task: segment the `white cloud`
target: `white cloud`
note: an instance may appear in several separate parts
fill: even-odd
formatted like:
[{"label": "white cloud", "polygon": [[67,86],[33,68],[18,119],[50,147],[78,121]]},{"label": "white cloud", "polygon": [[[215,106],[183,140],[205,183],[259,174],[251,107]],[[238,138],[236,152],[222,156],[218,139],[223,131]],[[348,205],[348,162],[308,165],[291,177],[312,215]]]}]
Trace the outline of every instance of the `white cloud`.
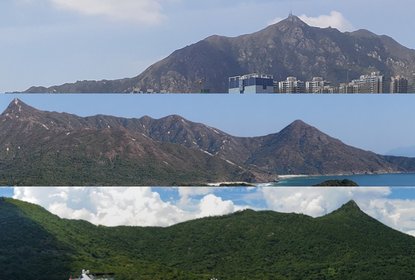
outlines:
[{"label": "white cloud", "polygon": [[[221,215],[232,213],[234,211],[242,209],[242,207],[236,207],[232,201],[225,201],[220,198],[206,192],[208,188],[202,193],[206,194],[201,200],[190,200],[188,205],[175,204],[163,201],[158,193],[149,187],[131,188],[118,187],[120,188],[73,187],[45,188],[15,187],[13,198],[37,204],[62,218],[75,219],[82,219],[98,225],[115,226],[121,225],[136,226],[168,226],[189,220],[208,216]],[[186,196],[200,194],[200,189],[193,188]]]},{"label": "white cloud", "polygon": [[162,12],[162,7],[161,2],[164,0],[50,0],[54,6],[61,9],[68,10],[80,13],[80,14],[96,16],[103,16],[113,20],[132,22],[142,24],[149,24],[151,25],[160,23],[165,17]]},{"label": "white cloud", "polygon": [[415,236],[415,204],[415,200],[408,200],[390,199],[386,198],[393,192],[389,187],[371,188],[314,188],[266,188],[262,189],[263,195],[269,209],[280,212],[287,213],[300,213],[315,217],[323,216],[337,209],[350,200],[355,200],[361,209],[364,212],[388,226],[395,229]]},{"label": "white cloud", "polygon": [[389,188],[323,188],[314,187],[310,188],[263,188],[262,190],[267,206],[274,211],[288,213],[301,213],[315,217],[322,216],[327,214],[337,209],[342,205],[351,200],[369,200],[375,198],[384,197],[390,194],[391,192]]},{"label": "white cloud", "polygon": [[206,195],[211,193],[215,190],[214,189],[213,187],[197,187],[199,188],[193,187],[179,187],[181,188],[177,188],[180,198],[180,204],[183,207],[189,206],[190,203],[191,205],[191,197],[195,196]]},{"label": "white cloud", "polygon": [[[231,199],[225,199],[216,193],[219,188],[179,188],[174,190],[178,197],[165,202],[155,188],[75,188],[71,187],[61,188],[36,188],[22,187],[14,189],[14,198],[40,205],[49,211],[63,218],[74,219],[83,219],[95,224],[110,226],[124,225],[133,226],[168,226],[193,219],[211,216],[228,214],[247,208],[255,209],[255,206],[261,196],[264,201],[265,209],[286,213],[301,213],[315,217],[326,215],[351,200],[355,200],[363,211],[386,225],[395,229],[415,236],[415,200],[392,199],[387,197],[392,193],[393,189],[385,187],[375,188],[259,188],[245,197],[243,205],[237,204]],[[236,200],[238,190],[234,188]],[[227,192],[227,197],[231,195]]]},{"label": "white cloud", "polygon": [[309,17],[305,15],[301,15],[300,18],[301,19],[309,25],[323,28],[331,26],[331,27],[339,29],[341,31],[350,31],[355,30],[353,26],[340,12],[336,11],[332,11],[329,15],[321,15],[317,17]]},{"label": "white cloud", "polygon": [[203,198],[201,199],[199,207],[200,211],[199,217],[214,216],[216,216],[228,214],[233,213],[235,210],[234,203],[231,201],[227,201],[221,200],[223,199],[212,194],[208,194]]},{"label": "white cloud", "polygon": [[[341,31],[352,31],[355,29],[349,20],[346,19],[343,15],[343,14],[337,11],[331,11],[329,15],[322,15],[315,17],[310,17],[304,14],[298,17],[302,20],[309,25],[312,26],[324,28],[330,27],[335,28]],[[268,24],[274,24],[284,19],[282,18],[277,17]]]},{"label": "white cloud", "polygon": [[393,200],[383,199],[375,199],[373,200],[364,202],[363,200],[361,203],[363,208],[366,213],[382,222],[383,223],[393,228],[411,235],[415,236],[415,201],[411,200],[405,200],[397,199]]}]

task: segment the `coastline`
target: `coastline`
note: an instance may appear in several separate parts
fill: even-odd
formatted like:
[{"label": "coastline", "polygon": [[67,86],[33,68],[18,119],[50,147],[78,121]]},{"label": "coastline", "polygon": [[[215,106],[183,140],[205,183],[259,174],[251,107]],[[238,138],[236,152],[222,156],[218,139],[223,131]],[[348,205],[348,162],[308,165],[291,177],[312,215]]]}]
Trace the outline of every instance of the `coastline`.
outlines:
[{"label": "coastline", "polygon": [[[313,175],[278,175],[277,178],[277,180],[284,180],[298,178],[310,177],[315,176]],[[319,175],[315,175],[316,176],[321,176]],[[325,175],[321,175],[322,176],[327,176]],[[329,174],[328,176],[330,176]]]},{"label": "coastline", "polygon": [[373,176],[380,175],[378,176],[391,175],[415,175],[415,172],[407,172],[409,173],[401,172],[394,172],[392,173],[367,173],[351,174],[353,173],[345,174],[340,174],[318,175],[306,175],[302,174],[288,175],[278,175],[275,181],[269,182],[257,182],[253,183],[243,182],[236,182],[238,181],[232,182],[229,181],[225,182],[219,182],[202,184],[198,184],[198,186],[205,187],[245,187],[243,186],[250,187],[268,187],[272,186],[277,187],[282,187],[286,185],[278,185],[278,184],[296,180],[297,179],[310,179],[310,180],[319,178],[323,179],[327,177],[329,179],[330,177],[355,176]]},{"label": "coastline", "polygon": [[254,187],[258,185],[259,184],[254,183],[242,182],[218,182],[216,183],[209,183],[205,185],[208,187],[228,187],[239,186]]}]

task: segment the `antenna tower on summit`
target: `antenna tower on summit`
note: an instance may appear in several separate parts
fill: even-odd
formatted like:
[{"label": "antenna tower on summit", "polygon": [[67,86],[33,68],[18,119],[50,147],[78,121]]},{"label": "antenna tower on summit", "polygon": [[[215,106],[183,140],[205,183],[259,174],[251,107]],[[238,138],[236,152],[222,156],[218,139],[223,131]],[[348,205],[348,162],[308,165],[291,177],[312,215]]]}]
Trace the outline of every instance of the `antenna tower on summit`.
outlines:
[{"label": "antenna tower on summit", "polygon": [[291,22],[295,21],[294,20],[294,16],[292,10],[291,10],[289,14],[289,17],[288,17]]},{"label": "antenna tower on summit", "polygon": [[293,3],[294,2],[290,1],[290,9],[289,18],[293,17]]}]

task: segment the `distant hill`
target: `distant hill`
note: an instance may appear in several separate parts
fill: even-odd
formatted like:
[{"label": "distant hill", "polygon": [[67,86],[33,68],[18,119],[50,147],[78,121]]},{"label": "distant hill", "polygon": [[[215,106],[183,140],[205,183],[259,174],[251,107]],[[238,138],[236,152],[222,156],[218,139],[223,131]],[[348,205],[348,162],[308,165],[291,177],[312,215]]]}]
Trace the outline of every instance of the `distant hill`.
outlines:
[{"label": "distant hill", "polygon": [[364,74],[375,71],[379,71],[387,77],[394,75],[403,75],[410,79],[415,71],[415,50],[404,47],[388,36],[380,36],[366,30],[361,30],[343,33],[333,28],[325,28],[311,27],[294,15],[286,19],[257,32],[232,38],[215,35],[176,51],[166,58],[152,65],[137,77],[110,81],[80,81],[52,87],[33,87],[25,91],[33,93],[56,92],[72,93],[97,92],[132,92],[139,89],[145,92],[150,89],[157,91],[165,90],[169,92],[198,92],[202,89],[208,89],[212,92],[227,92],[228,84],[228,77],[255,72],[271,74],[278,80],[282,80],[289,76],[296,76],[304,81],[316,76],[321,76],[334,83],[344,82],[348,79],[355,79]]},{"label": "distant hill", "polygon": [[412,146],[408,147],[402,147],[396,148],[392,150],[387,153],[389,155],[402,156],[411,157],[415,157],[415,146]]},{"label": "distant hill", "polygon": [[85,118],[65,113],[39,111],[16,98],[0,116],[0,185],[105,185],[138,185],[202,185],[207,183],[228,182],[270,182],[279,175],[299,174],[312,175],[326,175],[407,172],[415,172],[415,158],[384,156],[349,146],[298,119],[278,133],[257,137],[236,137],[206,125],[189,121],[176,115],[155,119],[145,116],[139,119],[130,119],[100,115]]},{"label": "distant hill", "polygon": [[357,183],[351,180],[345,179],[343,180],[328,180],[321,183],[314,185],[316,186],[320,186],[337,187],[346,187],[344,186],[351,187],[357,187],[358,185]]},{"label": "distant hill", "polygon": [[0,279],[24,279],[53,280],[68,279],[70,275],[75,276],[85,267],[93,272],[115,272],[117,280],[156,279],[210,279],[214,277],[221,280],[244,279],[411,279],[415,262],[415,238],[389,228],[362,212],[353,200],[330,214],[320,218],[312,218],[304,215],[270,212],[256,212],[249,210],[222,217],[212,217],[191,221],[166,228],[119,227],[111,228],[93,225],[83,221],[60,219],[36,205],[10,199],[0,199]]}]

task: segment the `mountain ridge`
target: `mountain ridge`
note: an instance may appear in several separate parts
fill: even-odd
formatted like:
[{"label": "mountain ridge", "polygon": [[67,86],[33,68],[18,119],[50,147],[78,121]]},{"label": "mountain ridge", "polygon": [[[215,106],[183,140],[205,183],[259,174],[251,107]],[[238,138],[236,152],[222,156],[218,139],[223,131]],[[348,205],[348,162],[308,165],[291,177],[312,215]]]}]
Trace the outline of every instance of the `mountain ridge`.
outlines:
[{"label": "mountain ridge", "polygon": [[[112,227],[96,226],[84,221],[61,219],[37,205],[11,199],[0,198],[0,237],[1,266],[0,275],[1,279],[64,279],[86,267],[94,272],[105,271],[115,272],[118,280],[143,279],[210,279],[214,277],[221,279],[240,279],[248,275],[252,279],[276,278],[287,279],[320,279],[325,276],[334,279],[410,279],[414,266],[415,238],[387,227],[378,221],[366,215],[355,203],[349,202],[326,216],[315,218],[299,214],[289,214],[266,211],[259,212],[248,210],[224,216],[210,217],[189,221],[164,228],[154,227]],[[25,264],[20,256],[25,253]]]},{"label": "mountain ridge", "polygon": [[322,28],[309,26],[296,16],[291,16],[286,19],[253,33],[234,37],[228,37],[216,35],[210,36],[200,41],[173,52],[167,57],[153,64],[136,77],[109,81],[81,81],[76,83],[50,87],[33,87],[25,91],[34,93],[57,92],[121,92],[147,91],[188,92],[199,92],[203,89],[208,89],[212,92],[227,92],[228,77],[250,73],[261,73],[272,74],[276,80],[280,81],[289,76],[295,76],[303,80],[309,79],[313,77],[320,76],[334,83],[346,82],[346,78],[355,79],[362,75],[375,71],[379,71],[387,77],[402,75],[412,80],[411,74],[415,72],[415,50],[402,46],[392,38],[385,35],[377,35],[367,30],[362,29],[352,32],[341,32],[334,28]]},{"label": "mountain ridge", "polygon": [[384,156],[350,146],[297,119],[279,132],[264,136],[252,137],[235,137],[220,130],[200,123],[195,123],[177,115],[173,115],[155,119],[145,116],[141,118],[125,118],[102,115],[87,117],[80,117],[72,114],[40,111],[18,100],[13,100],[7,109],[0,116],[0,183],[7,185],[100,185],[195,185],[231,181],[252,183],[273,181],[279,175],[325,175],[379,173],[402,173],[415,171],[415,158]]}]

